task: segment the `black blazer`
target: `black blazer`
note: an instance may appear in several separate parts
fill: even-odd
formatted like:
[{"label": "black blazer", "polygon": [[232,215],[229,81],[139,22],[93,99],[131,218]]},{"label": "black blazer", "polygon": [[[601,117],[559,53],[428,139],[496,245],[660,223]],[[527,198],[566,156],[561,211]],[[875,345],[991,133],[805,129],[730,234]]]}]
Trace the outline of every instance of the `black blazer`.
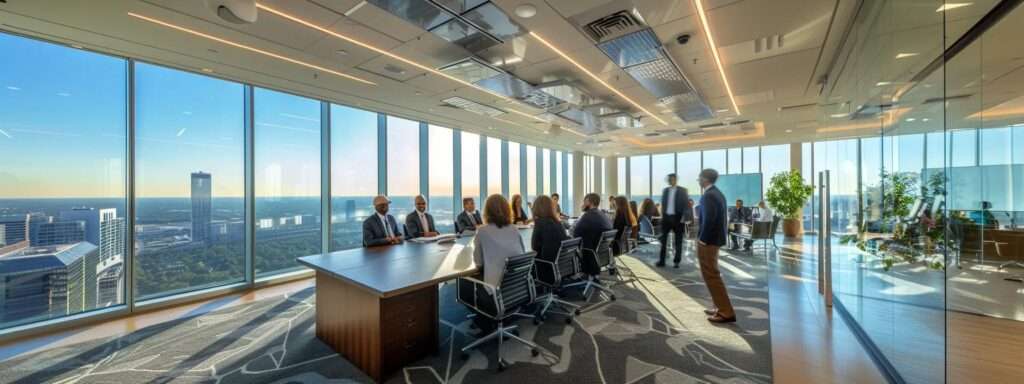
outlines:
[{"label": "black blazer", "polygon": [[727,227],[728,223],[725,196],[714,186],[710,186],[701,197],[700,210],[699,240],[706,244],[714,246],[723,246],[726,242]]},{"label": "black blazer", "polygon": [[[466,230],[471,230],[475,231],[476,227],[467,212],[463,211],[458,216],[456,222],[456,231],[460,233]],[[478,224],[483,224],[483,221],[478,210],[474,212],[473,217]]]},{"label": "black blazer", "polygon": [[729,222],[742,223],[751,223],[752,219],[752,210],[748,207],[744,207],[741,209],[737,210],[735,206],[733,206],[728,208],[729,214]]},{"label": "black blazer", "polygon": [[[363,246],[370,246],[385,245],[390,244],[387,239],[387,232],[381,221],[378,217],[376,211],[363,221]],[[402,234],[395,219],[392,215],[387,214],[386,217],[389,224],[392,228],[392,236],[401,236]]]},{"label": "black blazer", "polygon": [[415,210],[406,216],[405,224],[406,230],[406,236],[409,238],[414,238],[423,237],[425,232],[437,232],[435,225],[433,216],[428,213],[424,213],[428,223],[428,228],[423,229],[418,214]]},{"label": "black blazer", "polygon": [[[677,190],[674,197],[674,215],[673,217],[681,222],[685,222],[693,219],[693,213],[689,206],[689,198],[687,188],[676,186]],[[662,220],[666,219],[668,217],[666,211],[668,205],[669,192],[671,187],[667,187],[663,189],[661,200]]]},{"label": "black blazer", "polygon": [[549,218],[538,218],[534,223],[531,242],[531,249],[536,252],[536,257],[548,261],[554,261],[560,248],[560,243],[568,238],[567,232],[561,223]]},{"label": "black blazer", "polygon": [[606,215],[598,209],[591,209],[584,212],[577,221],[573,229],[573,236],[582,238],[581,247],[587,249],[595,249],[599,242],[602,233],[609,230],[613,229],[612,224]]},{"label": "black blazer", "polygon": [[526,224],[529,219],[524,209],[520,207],[518,214],[513,207],[513,219],[512,217],[513,224]]},{"label": "black blazer", "polygon": [[620,254],[623,248],[620,242],[623,237],[624,232],[628,231],[632,232],[632,227],[628,219],[624,216],[616,215],[613,223],[613,227],[616,231],[616,236],[615,240],[612,245],[613,252],[617,255]]}]

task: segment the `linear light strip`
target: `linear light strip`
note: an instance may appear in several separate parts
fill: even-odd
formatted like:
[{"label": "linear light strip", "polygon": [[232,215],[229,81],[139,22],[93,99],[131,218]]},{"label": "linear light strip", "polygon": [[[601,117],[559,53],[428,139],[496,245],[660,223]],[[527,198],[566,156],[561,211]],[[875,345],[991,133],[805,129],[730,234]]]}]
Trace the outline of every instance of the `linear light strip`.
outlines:
[{"label": "linear light strip", "polygon": [[[294,22],[319,31],[340,39],[402,62],[420,69],[448,79],[456,82],[485,92],[503,99],[521,103],[517,100],[513,99],[477,85],[460,79],[419,63],[374,46],[344,35],[321,26],[265,5],[261,3],[256,3],[258,8]],[[535,116],[510,109],[511,111],[531,118],[535,120],[546,122],[546,121]]]},{"label": "linear light strip", "polygon": [[530,35],[569,62],[598,82],[606,88],[614,93],[665,126],[669,124],[643,107],[638,103],[628,97],[610,85],[588,70],[569,56],[544,39],[536,33],[531,31]]},{"label": "linear light strip", "polygon": [[741,114],[723,67],[716,44],[715,44],[708,20],[703,7],[702,0],[694,0],[705,34],[709,47],[712,52],[715,62],[719,71],[724,85],[732,105],[737,115]]},{"label": "linear light strip", "polygon": [[373,82],[340,72],[302,61],[259,49],[207,34],[153,18],[130,12],[126,13],[133,17],[156,24],[190,34],[228,45],[264,55],[281,60],[336,75],[345,78],[366,84],[376,86],[377,84]]}]

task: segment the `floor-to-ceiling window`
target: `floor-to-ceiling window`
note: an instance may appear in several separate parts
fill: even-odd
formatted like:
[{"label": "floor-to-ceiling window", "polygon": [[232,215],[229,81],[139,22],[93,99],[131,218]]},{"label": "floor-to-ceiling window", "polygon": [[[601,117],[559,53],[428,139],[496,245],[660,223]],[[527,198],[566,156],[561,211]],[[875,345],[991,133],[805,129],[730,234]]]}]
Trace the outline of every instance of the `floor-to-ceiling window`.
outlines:
[{"label": "floor-to-ceiling window", "polygon": [[321,103],[315,100],[257,87],[254,93],[255,217],[256,222],[254,259],[256,275],[267,275],[301,268],[295,258],[321,252],[321,157]]},{"label": "floor-to-ceiling window", "polygon": [[651,192],[650,161],[651,157],[648,155],[632,156],[630,159],[630,192],[629,196],[630,200],[639,202],[646,198],[650,198]]},{"label": "floor-to-ceiling window", "polygon": [[661,191],[667,186],[667,175],[675,172],[676,161],[674,153],[667,153],[665,154],[661,154],[653,155],[651,159],[652,188],[651,192],[656,202],[660,200]]},{"label": "floor-to-ceiling window", "polygon": [[461,202],[454,202],[454,166],[453,133],[451,129],[430,124],[428,134],[429,168],[428,172],[429,178],[429,212],[434,216],[436,229],[442,233],[450,233],[454,231],[454,221],[455,213],[461,211]]},{"label": "floor-to-ceiling window", "polygon": [[526,171],[527,179],[526,183],[527,189],[527,194],[524,198],[524,208],[525,210],[528,202],[532,202],[533,198],[537,196],[538,185],[537,180],[537,148],[533,146],[527,145],[526,148],[526,161],[527,173]]},{"label": "floor-to-ceiling window", "polygon": [[568,214],[576,214],[574,195],[575,188],[574,185],[574,156],[571,152],[566,155],[567,162],[566,183],[566,190],[564,194],[563,201],[564,206],[563,211]]},{"label": "floor-to-ceiling window", "polygon": [[136,204],[135,242],[136,254],[135,275],[136,297],[143,299],[245,280],[245,210],[244,206],[245,172],[245,87],[241,84],[138,62],[135,67],[135,192]]},{"label": "floor-to-ceiling window", "polygon": [[331,236],[330,251],[334,251],[362,247],[362,221],[373,213],[372,199],[377,195],[378,183],[378,125],[378,114],[371,112],[339,105],[332,104],[330,112],[331,122]]},{"label": "floor-to-ceiling window", "polygon": [[[0,328],[66,316],[123,303],[126,227],[126,147],[127,117],[126,60],[0,33],[0,51],[7,53],[0,63],[0,184],[0,226],[3,230],[0,253],[0,282]],[[32,238],[32,227],[40,235],[46,225],[48,233],[61,235]],[[97,275],[76,273],[75,269],[95,271]],[[37,265],[55,265],[51,268],[37,269]],[[88,288],[94,284],[101,288],[98,292]]]},{"label": "floor-to-ceiling window", "polygon": [[738,174],[742,173],[743,159],[742,155],[743,155],[741,148],[730,148],[726,150],[727,154],[727,174]]},{"label": "floor-to-ceiling window", "polygon": [[676,154],[676,166],[678,178],[678,184],[687,189],[690,196],[700,195],[701,191],[697,179],[702,169],[702,162],[701,152],[697,151],[693,152],[682,152]]},{"label": "floor-to-ceiling window", "polygon": [[486,195],[502,194],[502,180],[503,176],[502,171],[502,140],[495,138],[489,136],[486,140],[487,156],[487,186]]},{"label": "floor-to-ceiling window", "polygon": [[390,212],[398,220],[403,222],[405,216],[414,210],[414,197],[420,194],[419,149],[419,122],[400,118],[389,115],[386,119],[387,171],[387,194],[391,201]]},{"label": "floor-to-ceiling window", "polygon": [[623,157],[619,157],[617,160],[617,195],[628,196],[628,192],[627,187],[629,181],[627,179],[627,158]]},{"label": "floor-to-ceiling window", "polygon": [[521,144],[514,142],[508,142],[508,167],[509,189],[509,200],[514,195],[522,193],[521,169]]},{"label": "floor-to-ceiling window", "polygon": [[542,150],[542,155],[540,159],[540,163],[542,168],[542,181],[540,185],[540,190],[539,194],[544,195],[549,195],[553,192],[552,185],[551,162],[552,161],[551,150],[544,148]]},{"label": "floor-to-ceiling window", "polygon": [[470,197],[475,199],[479,207],[483,206],[483,199],[481,196],[480,174],[481,170],[480,157],[481,139],[479,135],[463,131],[461,135],[461,193],[462,197]]},{"label": "floor-to-ceiling window", "polygon": [[703,151],[702,154],[703,155],[702,162],[704,169],[714,169],[720,173],[718,174],[727,174],[727,154],[726,150],[722,149],[720,150]]},{"label": "floor-to-ceiling window", "polygon": [[790,144],[776,145],[764,146],[760,148],[760,154],[762,181],[763,192],[766,192],[770,183],[772,177],[779,173],[790,171],[791,166],[790,161]]}]

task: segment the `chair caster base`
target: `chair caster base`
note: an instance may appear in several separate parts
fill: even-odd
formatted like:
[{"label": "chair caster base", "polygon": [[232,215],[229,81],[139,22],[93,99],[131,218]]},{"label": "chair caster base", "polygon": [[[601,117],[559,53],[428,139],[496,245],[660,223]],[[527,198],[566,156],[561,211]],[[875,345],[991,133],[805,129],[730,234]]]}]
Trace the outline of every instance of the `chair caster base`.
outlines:
[{"label": "chair caster base", "polygon": [[469,359],[469,354],[464,352],[460,354],[460,359],[464,361]]},{"label": "chair caster base", "polygon": [[570,316],[565,319],[566,324],[572,324],[573,320],[573,318],[572,316]]},{"label": "chair caster base", "polygon": [[499,372],[503,372],[506,368],[508,365],[505,361],[501,360],[498,361],[497,370]]},{"label": "chair caster base", "polygon": [[539,356],[540,352],[538,349],[534,348],[532,349],[531,350],[531,354],[534,358],[535,357]]},{"label": "chair caster base", "polygon": [[535,317],[533,320],[533,324],[536,325],[540,325],[542,322],[543,321],[542,318],[538,317]]},{"label": "chair caster base", "polygon": [[609,296],[610,301],[616,301],[616,296],[613,294]]}]

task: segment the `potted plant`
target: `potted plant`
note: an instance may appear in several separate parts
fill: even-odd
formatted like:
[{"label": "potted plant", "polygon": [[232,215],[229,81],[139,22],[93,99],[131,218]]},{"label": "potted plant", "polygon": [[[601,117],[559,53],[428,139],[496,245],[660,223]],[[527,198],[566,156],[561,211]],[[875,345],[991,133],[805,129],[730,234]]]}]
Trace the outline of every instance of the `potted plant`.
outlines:
[{"label": "potted plant", "polygon": [[794,170],[786,172],[779,173],[772,177],[766,195],[767,204],[783,217],[783,232],[786,237],[796,237],[802,233],[801,212],[808,199],[813,194],[813,186],[805,184],[799,171]]}]

